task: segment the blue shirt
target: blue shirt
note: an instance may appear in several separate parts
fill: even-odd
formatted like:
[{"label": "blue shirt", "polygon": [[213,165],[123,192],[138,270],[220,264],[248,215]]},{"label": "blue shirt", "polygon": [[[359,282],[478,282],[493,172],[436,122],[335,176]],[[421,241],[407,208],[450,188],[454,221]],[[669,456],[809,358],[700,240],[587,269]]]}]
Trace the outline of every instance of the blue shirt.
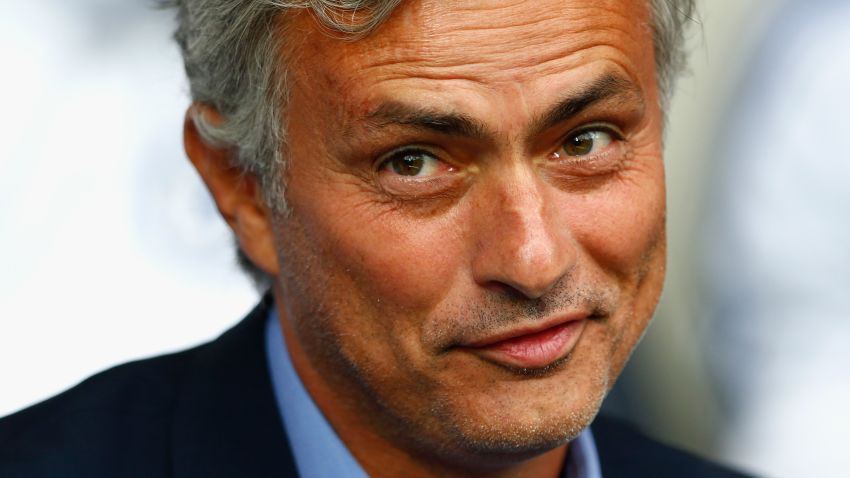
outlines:
[{"label": "blue shirt", "polygon": [[[309,395],[292,364],[277,317],[276,308],[272,307],[267,320],[265,338],[266,355],[276,401],[300,476],[322,478],[350,477],[355,478],[364,478],[368,476],[337,435]],[[586,429],[571,443],[563,478],[602,478],[600,466],[594,441],[590,429]]]}]

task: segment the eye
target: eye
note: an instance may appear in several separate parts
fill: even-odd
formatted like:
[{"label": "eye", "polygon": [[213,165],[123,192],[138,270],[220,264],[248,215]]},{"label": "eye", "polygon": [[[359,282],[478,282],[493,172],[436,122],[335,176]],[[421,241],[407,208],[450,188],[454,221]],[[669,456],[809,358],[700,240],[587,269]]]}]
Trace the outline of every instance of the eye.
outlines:
[{"label": "eye", "polygon": [[622,169],[626,163],[628,156],[628,143],[616,127],[605,124],[591,124],[575,130],[567,135],[565,139],[561,141],[558,148],[548,156],[547,170],[556,177],[572,180],[571,187],[575,185],[575,179],[603,178],[611,177],[611,174]]},{"label": "eye", "polygon": [[614,135],[610,132],[600,128],[596,129],[584,130],[575,134],[571,134],[564,142],[561,149],[567,156],[576,157],[586,156],[597,153],[603,150],[615,140]]},{"label": "eye", "polygon": [[411,178],[423,178],[433,176],[443,170],[449,171],[453,169],[432,154],[422,149],[406,149],[392,153],[381,164],[380,169],[400,176]]}]

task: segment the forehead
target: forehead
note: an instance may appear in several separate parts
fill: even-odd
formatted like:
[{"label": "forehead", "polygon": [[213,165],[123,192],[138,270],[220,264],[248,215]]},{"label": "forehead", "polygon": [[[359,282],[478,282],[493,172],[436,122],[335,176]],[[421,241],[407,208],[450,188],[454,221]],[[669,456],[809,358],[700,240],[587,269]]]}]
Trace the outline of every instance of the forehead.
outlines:
[{"label": "forehead", "polygon": [[[614,71],[643,87],[654,87],[654,64],[648,2],[644,0],[543,0],[525,1],[487,0],[467,1],[404,1],[377,30],[364,38],[352,41],[328,33],[306,14],[293,20],[301,43],[290,66],[297,82],[326,91],[344,92],[345,101],[357,100],[359,108],[365,111],[387,96],[415,95],[419,100],[443,101],[449,104],[468,101],[458,96],[472,91],[480,96],[499,95],[504,99],[509,93],[528,108],[540,90],[563,90]],[[468,108],[472,105],[454,105]]]}]

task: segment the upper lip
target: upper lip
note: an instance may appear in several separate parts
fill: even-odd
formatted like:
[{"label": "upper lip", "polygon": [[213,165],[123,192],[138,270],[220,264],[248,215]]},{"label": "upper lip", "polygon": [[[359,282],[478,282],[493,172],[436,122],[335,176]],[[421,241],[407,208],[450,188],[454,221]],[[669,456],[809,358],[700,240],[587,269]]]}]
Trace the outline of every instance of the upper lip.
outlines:
[{"label": "upper lip", "polygon": [[515,326],[509,329],[492,333],[480,338],[474,338],[468,341],[464,341],[460,346],[472,348],[483,348],[497,343],[516,338],[541,332],[551,328],[571,322],[585,319],[591,316],[585,312],[572,312],[570,313],[561,314],[541,321],[535,321],[534,323]]}]

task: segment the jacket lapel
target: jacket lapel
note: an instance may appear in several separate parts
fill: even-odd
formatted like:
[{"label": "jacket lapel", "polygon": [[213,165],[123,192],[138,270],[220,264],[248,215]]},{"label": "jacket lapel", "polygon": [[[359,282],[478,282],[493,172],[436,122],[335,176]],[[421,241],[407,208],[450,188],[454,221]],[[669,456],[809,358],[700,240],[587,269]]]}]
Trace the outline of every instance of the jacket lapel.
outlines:
[{"label": "jacket lapel", "polygon": [[172,462],[175,477],[210,477],[297,476],[295,465],[274,398],[266,360],[263,336],[265,322],[273,299],[267,294],[261,303],[241,322],[214,341],[195,350],[180,389],[173,414],[172,441]]}]

